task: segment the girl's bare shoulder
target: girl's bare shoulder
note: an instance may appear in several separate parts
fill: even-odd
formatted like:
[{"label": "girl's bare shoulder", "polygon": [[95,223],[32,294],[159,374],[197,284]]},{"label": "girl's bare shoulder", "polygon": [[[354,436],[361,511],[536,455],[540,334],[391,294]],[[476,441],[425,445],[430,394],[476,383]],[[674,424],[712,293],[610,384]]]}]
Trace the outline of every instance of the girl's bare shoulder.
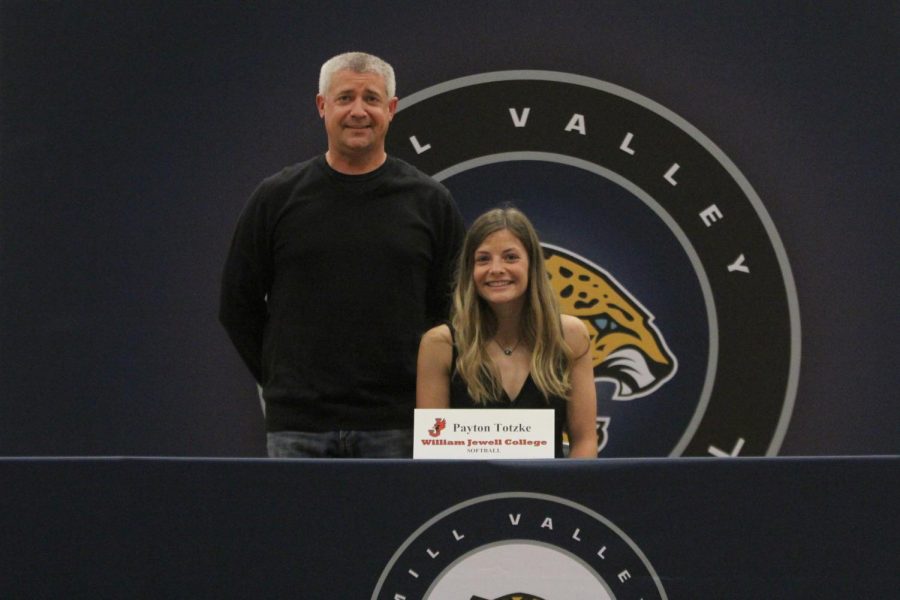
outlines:
[{"label": "girl's bare shoulder", "polygon": [[580,319],[574,316],[562,314],[561,321],[564,339],[576,356],[582,355],[588,348],[590,340],[590,335],[586,326]]},{"label": "girl's bare shoulder", "polygon": [[441,324],[430,329],[423,334],[422,339],[422,343],[433,344],[443,344],[452,345],[452,337],[450,331],[449,326],[445,324]]}]

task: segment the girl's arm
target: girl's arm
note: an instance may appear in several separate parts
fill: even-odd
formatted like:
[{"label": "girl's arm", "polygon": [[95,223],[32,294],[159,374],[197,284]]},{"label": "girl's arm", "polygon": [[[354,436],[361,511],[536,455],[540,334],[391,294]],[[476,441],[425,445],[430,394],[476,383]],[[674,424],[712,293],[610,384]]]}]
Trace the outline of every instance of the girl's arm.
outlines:
[{"label": "girl's arm", "polygon": [[571,388],[568,399],[567,426],[569,437],[569,458],[597,458],[598,442],[596,416],[596,391],[593,372],[592,357],[590,351],[590,337],[586,327],[578,318],[568,315],[562,315],[562,321],[564,337],[574,354],[574,362],[571,374]]},{"label": "girl's arm", "polygon": [[416,408],[449,408],[450,391],[450,370],[452,358],[452,339],[448,325],[440,325],[431,329],[424,334],[420,342],[417,361]]}]

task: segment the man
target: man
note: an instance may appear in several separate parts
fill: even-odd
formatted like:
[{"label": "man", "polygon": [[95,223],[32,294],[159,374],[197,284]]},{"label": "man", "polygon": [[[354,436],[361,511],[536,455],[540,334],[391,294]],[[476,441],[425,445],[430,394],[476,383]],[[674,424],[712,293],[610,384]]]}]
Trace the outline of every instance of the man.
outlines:
[{"label": "man", "polygon": [[328,137],[327,153],[285,169],[261,182],[239,218],[223,274],[219,319],[263,391],[269,456],[277,457],[358,457],[391,458],[411,456],[417,344],[422,333],[447,316],[452,268],[464,233],[462,218],[448,190],[406,163],[385,153],[385,136],[397,106],[393,68],[380,59],[360,52],[335,56],[322,66],[316,103]]}]

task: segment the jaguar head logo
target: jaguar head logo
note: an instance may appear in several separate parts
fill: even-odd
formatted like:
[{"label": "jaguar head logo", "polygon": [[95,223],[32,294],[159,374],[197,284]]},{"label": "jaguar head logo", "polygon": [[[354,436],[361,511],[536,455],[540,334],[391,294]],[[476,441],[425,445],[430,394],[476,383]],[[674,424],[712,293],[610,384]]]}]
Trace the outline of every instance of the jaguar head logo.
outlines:
[{"label": "jaguar head logo", "polygon": [[558,295],[561,311],[579,318],[585,323],[590,333],[595,379],[611,381],[616,384],[614,400],[629,400],[650,394],[673,376],[677,369],[677,361],[666,345],[663,337],[653,323],[653,315],[648,311],[608,273],[584,259],[555,246],[543,245],[547,271],[551,285]]}]

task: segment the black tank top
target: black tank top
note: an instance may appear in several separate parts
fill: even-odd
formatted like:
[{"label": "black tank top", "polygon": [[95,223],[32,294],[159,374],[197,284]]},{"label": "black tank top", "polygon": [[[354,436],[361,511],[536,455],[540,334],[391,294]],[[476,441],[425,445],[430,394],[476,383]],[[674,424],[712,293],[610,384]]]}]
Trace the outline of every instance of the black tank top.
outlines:
[{"label": "black tank top", "polygon": [[549,402],[544,397],[533,381],[530,372],[516,398],[511,400],[504,390],[501,402],[483,405],[475,403],[468,393],[466,383],[456,370],[457,350],[455,344],[455,334],[451,326],[450,330],[453,341],[453,349],[450,380],[450,408],[493,408],[546,409],[551,407],[554,411],[555,433],[554,451],[557,458],[564,458],[562,441],[563,431],[566,420],[567,399],[556,396],[550,396]]}]

